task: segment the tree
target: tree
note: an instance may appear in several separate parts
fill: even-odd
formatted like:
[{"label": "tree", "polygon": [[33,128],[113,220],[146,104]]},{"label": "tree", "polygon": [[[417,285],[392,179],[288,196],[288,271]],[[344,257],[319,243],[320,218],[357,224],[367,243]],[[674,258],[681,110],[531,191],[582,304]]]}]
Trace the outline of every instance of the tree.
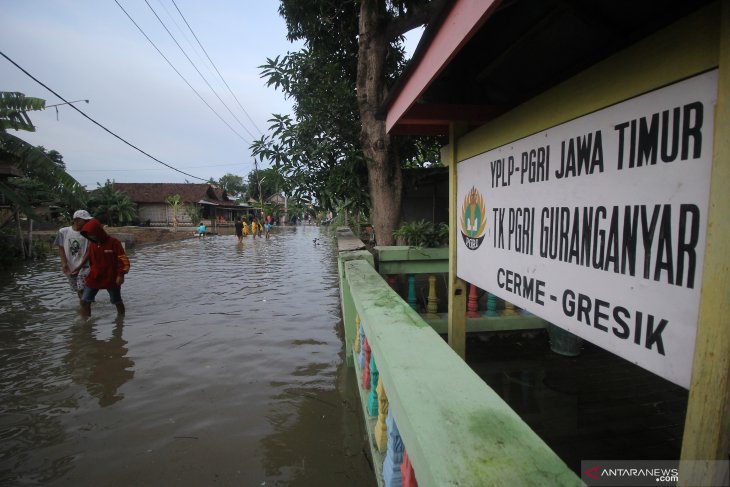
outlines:
[{"label": "tree", "polygon": [[131,223],[138,217],[136,205],[129,196],[122,192],[113,189],[113,181],[107,180],[103,186],[97,183],[98,188],[92,192],[88,202],[89,211],[104,224],[110,225]]},{"label": "tree", "polygon": [[35,204],[55,204],[60,206],[70,214],[76,208],[84,204],[86,196],[83,186],[67,173],[60,153],[52,150],[47,152],[43,147],[36,147],[7,132],[8,129],[30,131],[35,131],[27,112],[34,110],[42,110],[45,106],[45,100],[39,98],[29,97],[17,92],[0,92],[0,163],[10,164],[20,170],[24,176],[15,180],[0,183],[0,194],[14,205],[16,209],[22,211],[31,218],[39,218],[32,209]]},{"label": "tree", "polygon": [[218,180],[217,185],[224,189],[229,196],[238,196],[242,197],[246,194],[248,187],[241,176],[237,176],[231,173],[227,173]]},{"label": "tree", "polygon": [[282,167],[302,185],[308,175],[326,190],[311,188],[312,194],[326,193],[317,200],[328,201],[362,200],[362,167],[367,171],[367,184],[373,225],[379,244],[390,244],[400,217],[402,186],[401,161],[419,159],[417,153],[425,147],[405,138],[395,141],[385,132],[385,123],[376,116],[392,84],[403,68],[402,34],[426,22],[441,2],[425,0],[367,0],[348,2],[281,0],[280,11],[287,24],[289,40],[305,40],[305,49],[267,62],[262,68],[268,84],[281,89],[295,100],[294,111],[297,123],[277,115],[272,119],[273,134],[254,143],[253,152],[272,161],[275,167]]},{"label": "tree", "polygon": [[274,168],[268,168],[264,169],[251,171],[247,177],[247,185],[249,189],[249,197],[256,200],[261,201],[281,192],[286,190],[288,186],[279,172]]},{"label": "tree", "polygon": [[[16,225],[16,236],[20,257],[32,256],[32,220],[40,218],[33,209],[38,205],[59,205],[69,213],[69,209],[81,206],[85,200],[85,189],[66,172],[61,155],[55,151],[47,152],[41,147],[34,147],[16,136],[8,133],[8,129],[30,131],[35,131],[27,112],[44,109],[46,100],[30,97],[18,92],[0,92],[0,164],[7,164],[21,172],[23,176],[12,180],[0,181],[0,201],[10,204],[10,209],[0,216],[0,229],[15,219]],[[28,218],[28,253],[23,242],[20,220],[21,210]]]},{"label": "tree", "polygon": [[166,202],[170,205],[173,215],[173,231],[176,232],[178,224],[178,215],[181,205],[181,197],[178,193],[174,195],[171,195],[166,198]]},{"label": "tree", "polygon": [[192,204],[184,205],[184,210],[190,219],[190,220],[193,225],[197,225],[202,219],[202,209],[200,205],[194,203]]}]

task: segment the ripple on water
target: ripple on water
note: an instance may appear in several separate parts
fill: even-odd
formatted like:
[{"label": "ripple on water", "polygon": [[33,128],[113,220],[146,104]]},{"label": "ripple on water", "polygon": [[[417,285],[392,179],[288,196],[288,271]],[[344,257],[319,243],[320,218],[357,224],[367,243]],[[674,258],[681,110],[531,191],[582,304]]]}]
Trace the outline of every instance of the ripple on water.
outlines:
[{"label": "ripple on water", "polygon": [[[342,431],[346,411],[332,410],[344,404],[337,391],[342,344],[336,333],[339,311],[334,243],[316,227],[276,228],[270,241],[249,238],[239,245],[233,236],[186,240],[129,251],[132,267],[122,291],[129,313],[118,321],[104,291],[100,292],[88,323],[77,318],[77,300],[58,271],[57,259],[33,263],[0,276],[0,388],[3,399],[0,432],[0,483],[41,482],[52,484],[127,485],[174,479],[177,485],[204,485],[215,481],[242,484],[267,481],[306,485],[312,471],[330,471],[334,465],[352,464],[348,484],[370,486],[368,466],[357,452],[347,457],[340,443],[353,435]],[[350,429],[359,427],[360,418],[352,414]],[[312,437],[323,447],[309,448]]]}]

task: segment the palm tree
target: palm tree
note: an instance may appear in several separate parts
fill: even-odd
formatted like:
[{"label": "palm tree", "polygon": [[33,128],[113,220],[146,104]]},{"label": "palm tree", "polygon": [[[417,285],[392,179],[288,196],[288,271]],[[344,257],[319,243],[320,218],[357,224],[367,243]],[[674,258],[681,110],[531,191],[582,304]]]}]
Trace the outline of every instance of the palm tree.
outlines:
[{"label": "palm tree", "polygon": [[112,207],[112,210],[117,222],[121,225],[130,224],[138,217],[137,206],[128,195],[118,192],[119,196],[116,202]]},{"label": "palm tree", "polygon": [[108,180],[103,186],[97,183],[98,187],[90,196],[88,204],[90,212],[103,223],[108,225],[132,223],[137,217],[137,210],[136,205],[128,195],[114,189],[112,181]]}]

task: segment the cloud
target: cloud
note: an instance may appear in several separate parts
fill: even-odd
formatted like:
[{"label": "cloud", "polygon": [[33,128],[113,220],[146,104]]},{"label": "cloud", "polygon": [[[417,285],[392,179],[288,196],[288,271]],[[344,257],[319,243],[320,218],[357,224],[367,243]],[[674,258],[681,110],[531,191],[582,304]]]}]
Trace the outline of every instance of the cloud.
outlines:
[{"label": "cloud", "polygon": [[[5,0],[0,41],[3,52],[67,100],[90,99],[90,104],[77,104],[78,108],[120,136],[163,161],[179,168],[196,167],[184,171],[202,178],[218,178],[229,171],[244,176],[253,168],[248,146],[252,138],[228,112],[191,66],[145,4],[119,0],[122,4],[186,79],[232,128],[248,141],[243,141],[210,110],[161,57],[114,2],[76,1],[43,2],[41,9],[36,2]],[[291,103],[272,88],[266,88],[257,68],[267,59],[297,48],[287,42],[283,19],[278,18],[276,2],[177,2],[218,68],[258,128],[265,131],[271,113],[290,113]],[[132,182],[172,182],[192,179],[165,168],[114,138],[68,107],[59,107],[58,121],[54,109],[32,113],[31,118],[37,127],[37,133],[17,133],[27,141],[61,152],[70,173],[83,184],[93,187],[107,179]],[[254,136],[260,135],[225,87],[200,60],[205,53],[195,54],[158,2],[150,2],[228,107]],[[0,58],[0,76],[4,82],[0,89],[45,98],[49,106],[61,101],[4,60]],[[177,12],[169,0],[161,0],[171,13]]]}]

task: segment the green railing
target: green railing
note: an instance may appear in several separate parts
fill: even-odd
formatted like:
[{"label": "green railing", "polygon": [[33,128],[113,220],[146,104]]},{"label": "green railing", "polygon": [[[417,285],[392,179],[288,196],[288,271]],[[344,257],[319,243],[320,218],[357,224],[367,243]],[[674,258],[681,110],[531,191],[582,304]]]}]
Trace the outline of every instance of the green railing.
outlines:
[{"label": "green railing", "polygon": [[[435,291],[436,275],[448,273],[448,248],[419,248],[403,246],[391,246],[387,247],[375,247],[378,271],[382,276],[407,275],[407,289],[403,294],[404,299],[415,309],[416,295],[415,283],[417,275],[429,274],[428,303],[421,313],[422,318],[440,334],[447,333],[447,313],[437,311],[439,301],[445,300],[445,296],[438,298]],[[470,287],[472,293],[470,305],[471,309],[466,311],[466,332],[479,332],[542,329],[546,327],[547,322],[531,314],[517,310],[507,302],[505,307],[497,307],[497,299],[487,293],[487,306],[476,303],[476,288]],[[490,305],[494,309],[487,309]]]},{"label": "green railing", "polygon": [[374,268],[372,255],[365,251],[340,251],[339,263],[342,305],[349,362],[354,365],[357,374],[378,484],[390,486],[402,475],[405,486],[413,475],[420,486],[549,485],[582,485],[581,481],[505,402],[459,357],[427,322],[393,290]]}]

